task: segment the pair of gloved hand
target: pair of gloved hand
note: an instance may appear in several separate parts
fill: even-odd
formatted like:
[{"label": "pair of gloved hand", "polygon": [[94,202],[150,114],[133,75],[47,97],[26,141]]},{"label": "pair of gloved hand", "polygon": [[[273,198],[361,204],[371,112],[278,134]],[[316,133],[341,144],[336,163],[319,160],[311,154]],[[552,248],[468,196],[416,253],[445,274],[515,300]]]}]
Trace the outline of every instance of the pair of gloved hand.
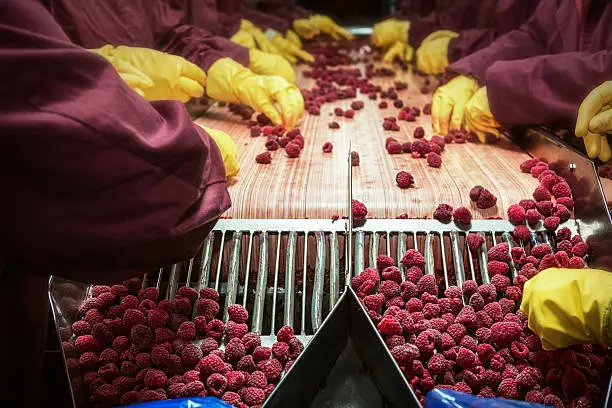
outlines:
[{"label": "pair of gloved hand", "polygon": [[394,18],[390,18],[374,25],[374,28],[371,37],[372,45],[387,49],[382,62],[391,63],[396,59],[407,62],[412,61],[414,54],[414,49],[408,44],[409,36],[409,31],[411,22],[407,20],[403,21]]},{"label": "pair of gloved hand", "polygon": [[459,129],[463,127],[467,130],[475,133],[481,142],[489,142],[499,139],[501,126],[494,118],[489,106],[486,87],[480,87],[477,81],[471,77],[462,75],[454,78],[435,92],[432,105],[432,121],[434,132],[444,135],[451,129]]},{"label": "pair of gloved hand", "polygon": [[527,315],[529,328],[540,337],[544,350],[551,350],[577,344],[597,343],[612,346],[612,273],[602,270],[580,269],[566,269],[552,268],[543,271],[526,282],[524,286],[521,310]]},{"label": "pair of gloved hand", "polygon": [[591,158],[598,158],[604,163],[609,161],[612,155],[606,134],[612,134],[612,81],[607,81],[602,84],[590,92],[580,106],[575,131],[576,136],[583,138],[587,154]]}]

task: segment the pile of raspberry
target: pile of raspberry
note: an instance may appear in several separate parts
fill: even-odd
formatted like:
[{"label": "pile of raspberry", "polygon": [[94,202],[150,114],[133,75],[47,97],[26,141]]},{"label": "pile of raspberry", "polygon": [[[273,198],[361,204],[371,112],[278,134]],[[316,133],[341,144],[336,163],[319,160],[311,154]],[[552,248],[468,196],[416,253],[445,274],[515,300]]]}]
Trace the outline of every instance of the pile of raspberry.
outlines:
[{"label": "pile of raspberry", "polygon": [[[499,397],[535,402],[557,407],[588,407],[601,405],[603,396],[602,386],[609,377],[611,362],[607,355],[607,347],[598,345],[581,345],[555,351],[544,351],[538,336],[529,330],[527,318],[519,309],[524,282],[538,272],[537,266],[524,266],[525,272],[512,282],[505,272],[494,275],[490,284],[480,284],[470,279],[461,287],[451,286],[443,292],[436,282],[435,276],[422,274],[425,263],[423,254],[411,248],[402,256],[401,263],[405,269],[405,281],[394,259],[384,255],[377,257],[376,267],[370,267],[352,279],[351,284],[422,405],[426,393],[434,388],[447,388],[483,397]],[[490,259],[509,265],[511,257],[506,246],[500,245],[489,250]]]},{"label": "pile of raspberry", "polygon": [[[249,317],[247,310],[241,305],[231,305],[228,309],[229,320],[225,323],[217,318],[220,312],[219,293],[208,287],[198,292],[192,288],[181,287],[173,301],[159,298],[159,294],[155,287],[140,289],[140,280],[135,278],[118,285],[108,286],[100,285],[92,287],[91,296],[79,308],[81,319],[74,323],[69,337],[62,344],[75,395],[88,400],[98,407],[105,407],[191,396],[215,396],[237,407],[260,407],[282,377],[304,348],[290,326],[282,327],[277,334],[277,342],[271,347],[262,346],[260,336],[250,332],[246,323]],[[195,309],[197,316],[192,318]]]},{"label": "pile of raspberry", "polygon": [[271,153],[280,149],[284,149],[288,158],[295,158],[299,156],[304,146],[305,141],[300,129],[296,128],[287,131],[282,125],[273,126],[271,121],[264,114],[258,114],[256,121],[249,122],[250,129],[252,137],[257,137],[263,134],[267,138],[265,144],[266,151],[256,156],[256,162],[262,164],[267,164],[271,163],[272,157]]}]

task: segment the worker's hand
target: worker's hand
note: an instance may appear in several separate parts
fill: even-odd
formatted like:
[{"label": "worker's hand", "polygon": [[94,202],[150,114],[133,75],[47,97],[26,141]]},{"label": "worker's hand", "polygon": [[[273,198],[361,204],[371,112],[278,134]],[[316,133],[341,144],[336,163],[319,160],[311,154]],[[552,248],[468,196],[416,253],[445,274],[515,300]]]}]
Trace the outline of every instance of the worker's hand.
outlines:
[{"label": "worker's hand", "polygon": [[302,19],[297,19],[293,21],[292,26],[294,31],[301,37],[305,39],[311,39],[320,34],[320,30],[314,25],[310,18],[306,18]]},{"label": "worker's hand", "polygon": [[304,101],[300,90],[294,85],[289,83],[283,78],[279,76],[272,76],[256,75],[252,71],[229,58],[222,58],[214,63],[208,71],[207,93],[209,97],[228,102],[240,102],[248,105],[257,111],[263,113],[276,124],[283,124],[287,128],[294,128],[304,111]]},{"label": "worker's hand", "polygon": [[197,125],[201,127],[209,134],[218,146],[220,150],[225,167],[227,177],[233,177],[238,174],[240,167],[237,158],[237,145],[229,135],[222,131],[205,127],[199,124]]},{"label": "worker's hand", "polygon": [[397,41],[394,45],[390,47],[383,57],[383,62],[388,63],[393,63],[394,60],[397,59],[401,61],[410,62],[414,55],[414,49],[409,45],[403,42]]},{"label": "worker's hand", "polygon": [[263,32],[262,30],[246,19],[242,19],[241,22],[240,30],[248,33],[252,35],[258,48],[262,51],[273,54],[280,55],[281,54],[277,47],[273,45]]},{"label": "worker's hand", "polygon": [[251,49],[249,52],[249,69],[255,73],[261,75],[276,75],[282,77],[290,83],[295,83],[295,73],[290,63],[284,58],[277,55],[265,53],[256,49]]},{"label": "worker's hand", "polygon": [[495,141],[499,139],[501,125],[495,119],[490,110],[486,87],[480,87],[474,94],[465,106],[464,125],[466,130],[474,132],[482,143]]},{"label": "worker's hand", "polygon": [[345,29],[335,23],[330,17],[323,15],[318,14],[310,17],[311,22],[320,32],[325,33],[331,35],[334,40],[338,40],[342,38],[350,40],[354,39],[354,36]]},{"label": "worker's hand", "polygon": [[256,48],[255,38],[248,32],[243,30],[240,30],[230,38],[230,41],[247,48],[252,49]]},{"label": "worker's hand", "polygon": [[309,53],[301,49],[286,39],[280,34],[274,30],[268,29],[265,34],[274,46],[276,46],[279,50],[284,58],[288,60],[291,63],[295,63],[299,59],[309,62],[314,62],[314,57]]},{"label": "worker's hand", "polygon": [[575,131],[576,136],[584,138],[585,147],[589,158],[598,158],[604,163],[609,161],[611,156],[610,147],[607,138],[607,134],[612,134],[612,81],[606,81],[593,90],[588,94],[580,105]]},{"label": "worker's hand", "polygon": [[525,283],[524,288],[521,309],[527,316],[529,328],[541,338],[543,349],[548,350],[567,347],[575,344],[598,343],[608,345],[612,345],[612,320],[610,314],[612,310],[612,273],[601,270],[577,269],[564,269],[552,268],[543,271]]},{"label": "worker's hand", "polygon": [[438,30],[428,36],[423,40],[416,53],[417,57],[417,69],[424,73],[431,74],[436,74],[443,73],[449,62],[447,56],[449,43],[454,38],[458,37],[460,34],[447,30]]},{"label": "worker's hand", "polygon": [[371,40],[374,45],[378,47],[388,47],[398,42],[408,43],[408,34],[410,26],[410,21],[402,21],[392,18],[383,21],[374,25],[373,34],[372,32]]},{"label": "worker's hand", "polygon": [[285,39],[300,49],[304,48],[303,47],[302,43],[300,39],[300,38],[296,32],[290,29],[288,29],[285,35]]},{"label": "worker's hand", "polygon": [[163,100],[172,99],[187,102],[190,98],[203,96],[206,83],[206,74],[200,68],[181,57],[146,48],[128,47],[124,46],[114,47],[109,44],[101,48],[90,50],[106,58],[115,68],[128,85],[147,100]]},{"label": "worker's hand", "polygon": [[432,108],[432,122],[435,134],[447,135],[449,129],[460,129],[463,122],[465,109],[466,105],[478,88],[478,82],[474,79],[470,77],[462,75],[454,78],[445,85],[438,88],[433,97]]}]

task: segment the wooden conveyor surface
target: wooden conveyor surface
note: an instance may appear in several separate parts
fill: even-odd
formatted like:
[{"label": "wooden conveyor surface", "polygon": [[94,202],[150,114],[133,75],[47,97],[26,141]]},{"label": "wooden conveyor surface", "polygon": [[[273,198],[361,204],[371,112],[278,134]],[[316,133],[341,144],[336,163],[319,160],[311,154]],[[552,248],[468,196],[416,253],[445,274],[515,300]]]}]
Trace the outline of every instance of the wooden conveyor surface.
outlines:
[{"label": "wooden conveyor surface", "polygon": [[[265,151],[266,136],[252,138],[245,121],[229,112],[227,108],[215,106],[196,120],[206,126],[226,131],[235,139],[239,150],[240,173],[229,185],[233,205],[224,216],[234,218],[330,218],[335,215],[346,216],[347,188],[347,153],[350,146],[360,154],[361,165],[353,168],[353,197],[367,204],[370,218],[394,218],[405,212],[412,218],[430,218],[439,203],[472,208],[474,219],[484,219],[490,217],[505,217],[505,208],[521,199],[529,197],[538,184],[537,180],[519,170],[519,164],[530,156],[504,138],[494,145],[484,145],[479,143],[447,144],[442,156],[442,168],[429,168],[425,159],[414,159],[409,154],[389,155],[385,149],[385,139],[392,136],[400,141],[413,141],[413,129],[420,125],[425,128],[427,140],[433,135],[431,116],[421,115],[416,122],[399,121],[401,132],[384,131],[381,125],[385,116],[397,116],[398,110],[388,98],[389,108],[378,109],[379,99],[373,101],[359,92],[357,98],[323,104],[320,117],[305,114],[300,126],[305,139],[305,147],[298,159],[287,158],[282,148],[272,153],[272,163],[268,165],[257,164],[254,156]],[[385,89],[398,80],[409,82],[408,90],[397,91],[405,105],[422,108],[432,98],[434,78],[428,95],[419,92],[426,78],[398,70],[396,77],[372,79]],[[487,210],[478,210],[469,198],[469,189],[478,184],[483,185],[498,197],[497,206]],[[353,100],[364,100],[365,108],[357,112],[353,119],[333,117],[333,108],[349,109]],[[402,169],[414,175],[415,187],[403,190],[395,184],[395,174]],[[311,89],[315,80],[302,77],[303,67],[297,67],[298,86]],[[322,146],[327,140],[334,144],[334,151],[329,155],[322,152]],[[328,129],[328,123],[335,120],[340,124],[340,129]]]}]

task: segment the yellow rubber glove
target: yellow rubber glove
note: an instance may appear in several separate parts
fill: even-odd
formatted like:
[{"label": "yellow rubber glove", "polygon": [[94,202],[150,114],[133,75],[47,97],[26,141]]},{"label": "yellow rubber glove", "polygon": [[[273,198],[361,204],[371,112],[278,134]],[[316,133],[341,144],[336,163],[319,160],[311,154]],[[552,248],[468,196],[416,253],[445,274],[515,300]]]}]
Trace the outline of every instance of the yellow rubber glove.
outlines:
[{"label": "yellow rubber glove", "polygon": [[290,29],[288,29],[285,35],[285,39],[300,49],[302,49],[303,46],[301,41],[297,33]]},{"label": "yellow rubber glove", "polygon": [[598,158],[604,163],[609,161],[612,156],[606,134],[612,133],[612,91],[612,81],[606,81],[594,89],[588,94],[580,105],[575,131],[576,136],[583,137],[587,153],[590,158]]},{"label": "yellow rubber glove", "polygon": [[201,127],[209,134],[218,146],[222,156],[226,171],[227,178],[236,176],[239,172],[240,168],[237,158],[237,145],[229,135],[222,131],[206,127],[199,124],[197,125]]},{"label": "yellow rubber glove", "polygon": [[409,45],[399,41],[397,41],[385,54],[383,58],[383,62],[388,63],[392,63],[396,59],[403,61],[410,62],[414,54],[414,49]]},{"label": "yellow rubber glove", "polygon": [[318,14],[310,17],[311,22],[320,32],[325,33],[331,35],[333,39],[338,40],[342,38],[350,40],[354,39],[354,36],[345,29],[335,23],[330,17],[323,15]]},{"label": "yellow rubber glove", "polygon": [[274,46],[276,46],[280,51],[284,58],[290,62],[295,63],[299,57],[299,59],[309,62],[314,62],[314,57],[309,53],[301,49],[286,39],[280,34],[274,30],[268,29],[265,34]]},{"label": "yellow rubber glove", "polygon": [[543,271],[525,283],[523,293],[521,309],[527,316],[529,328],[541,338],[543,349],[548,350],[566,347],[577,344],[599,343],[612,346],[612,273],[601,270],[579,269],[564,269],[552,268]]},{"label": "yellow rubber glove", "polygon": [[417,69],[423,73],[432,74],[442,74],[449,63],[447,55],[448,51],[448,47],[451,40],[459,36],[458,34],[448,30],[438,30],[425,38],[417,50]]},{"label": "yellow rubber glove", "polygon": [[474,79],[470,77],[462,75],[454,78],[445,85],[438,88],[433,97],[432,108],[432,122],[435,134],[447,135],[449,129],[460,129],[463,122],[464,114],[466,105],[473,95],[478,89],[478,82]]},{"label": "yellow rubber glove", "polygon": [[290,63],[284,58],[277,55],[265,53],[256,49],[249,49],[249,69],[257,74],[264,75],[275,75],[280,76],[287,80],[290,83],[295,83],[295,73]]},{"label": "yellow rubber glove", "polygon": [[245,31],[241,30],[240,30],[230,38],[230,41],[247,48],[252,49],[256,48],[256,45],[254,37],[249,33]]},{"label": "yellow rubber glove", "polygon": [[301,37],[305,39],[311,39],[320,34],[320,31],[313,23],[308,17],[303,19],[297,19],[293,21],[292,26],[293,30]]},{"label": "yellow rubber glove", "polygon": [[206,74],[200,68],[181,57],[145,48],[105,45],[103,48],[89,50],[106,58],[115,68],[131,88],[148,100],[163,100],[172,99],[186,102],[193,97],[199,97],[203,95],[206,84]]},{"label": "yellow rubber glove", "polygon": [[246,19],[242,19],[241,22],[240,30],[245,31],[252,35],[258,48],[262,51],[273,54],[280,55],[281,54],[277,47],[273,45],[265,35],[262,30]]},{"label": "yellow rubber glove", "polygon": [[[276,124],[283,124],[287,129],[295,127],[299,119],[303,116],[304,108],[304,101],[300,90],[294,85],[289,83],[283,78],[279,76],[270,76],[256,75],[252,71],[229,58],[222,58],[214,63],[208,71],[207,95],[211,98],[228,102],[241,102],[264,114]],[[275,105],[279,105],[280,109]]]},{"label": "yellow rubber glove", "polygon": [[392,18],[383,21],[374,25],[373,34],[372,32],[371,40],[374,45],[378,47],[388,47],[398,42],[408,43],[408,36],[410,25],[410,21],[402,21]]},{"label": "yellow rubber glove", "polygon": [[465,113],[464,120],[466,130],[474,132],[482,143],[491,142],[499,139],[501,125],[495,119],[490,110],[486,87],[480,87],[474,94],[465,107]]}]

